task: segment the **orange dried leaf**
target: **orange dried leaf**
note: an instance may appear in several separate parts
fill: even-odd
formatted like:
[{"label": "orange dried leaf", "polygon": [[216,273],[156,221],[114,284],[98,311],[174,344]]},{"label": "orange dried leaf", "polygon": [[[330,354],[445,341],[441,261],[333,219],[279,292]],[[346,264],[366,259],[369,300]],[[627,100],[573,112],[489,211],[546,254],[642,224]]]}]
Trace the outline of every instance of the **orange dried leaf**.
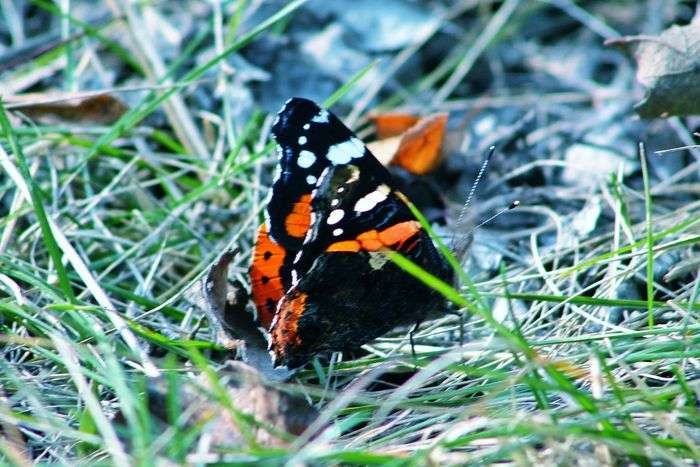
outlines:
[{"label": "orange dried leaf", "polygon": [[393,165],[399,166],[416,175],[423,175],[435,169],[441,160],[441,148],[449,115],[445,113],[437,113],[424,118],[407,130],[401,138],[399,147],[392,161]]},{"label": "orange dried leaf", "polygon": [[414,115],[400,112],[392,112],[388,113],[370,116],[375,126],[375,130],[377,137],[381,140],[392,137],[401,135],[407,130],[419,121],[420,118]]}]

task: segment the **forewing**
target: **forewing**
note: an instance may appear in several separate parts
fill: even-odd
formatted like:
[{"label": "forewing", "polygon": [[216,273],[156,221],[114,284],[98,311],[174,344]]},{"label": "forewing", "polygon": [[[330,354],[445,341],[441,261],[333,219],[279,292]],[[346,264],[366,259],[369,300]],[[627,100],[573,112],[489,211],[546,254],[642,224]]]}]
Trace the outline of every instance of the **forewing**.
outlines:
[{"label": "forewing", "polygon": [[333,167],[343,167],[351,163],[376,178],[388,181],[390,177],[387,171],[369,152],[358,138],[336,116],[307,99],[293,98],[288,101],[279,113],[272,129],[272,134],[278,144],[278,169],[271,196],[265,212],[266,222],[259,229],[250,270],[253,300],[256,305],[260,324],[269,328],[277,303],[293,283],[293,262],[298,256],[312,222],[311,192],[315,189],[323,171]]}]

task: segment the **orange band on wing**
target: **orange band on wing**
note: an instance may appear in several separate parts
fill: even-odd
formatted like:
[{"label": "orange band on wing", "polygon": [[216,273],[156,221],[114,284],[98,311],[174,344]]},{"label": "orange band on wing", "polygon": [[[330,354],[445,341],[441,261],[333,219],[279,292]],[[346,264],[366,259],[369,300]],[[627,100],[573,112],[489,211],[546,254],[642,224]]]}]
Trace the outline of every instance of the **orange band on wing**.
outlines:
[{"label": "orange band on wing", "polygon": [[300,197],[298,201],[293,204],[291,212],[285,217],[285,229],[288,235],[298,238],[303,238],[308,230],[310,225],[311,215],[311,198],[310,194],[305,194]]},{"label": "orange band on wing", "polygon": [[357,236],[355,240],[349,240],[336,242],[330,245],[325,252],[357,252],[361,250],[368,251],[377,251],[383,248],[389,248],[398,244],[400,248],[403,243],[414,236],[421,228],[420,223],[416,221],[406,221],[394,225],[381,231],[375,229],[364,232]]},{"label": "orange band on wing", "polygon": [[326,252],[358,252],[361,250],[361,246],[359,242],[355,240],[344,241],[336,242],[330,245],[326,250]]},{"label": "orange band on wing", "polygon": [[417,221],[405,221],[407,222],[398,223],[379,232],[379,240],[386,246],[402,243],[412,237],[421,230],[421,224]]},{"label": "orange band on wing", "polygon": [[253,255],[253,259],[250,269],[251,284],[253,300],[257,308],[259,324],[268,329],[274,317],[277,304],[284,294],[284,289],[280,275],[280,270],[284,262],[286,251],[269,236],[265,224],[259,228]]},{"label": "orange band on wing", "polygon": [[300,346],[301,340],[298,334],[298,323],[300,318],[304,311],[307,295],[301,292],[296,291],[289,295],[285,296],[281,301],[278,314],[273,328],[270,332],[271,336],[271,347],[278,361],[285,353],[288,346]]}]

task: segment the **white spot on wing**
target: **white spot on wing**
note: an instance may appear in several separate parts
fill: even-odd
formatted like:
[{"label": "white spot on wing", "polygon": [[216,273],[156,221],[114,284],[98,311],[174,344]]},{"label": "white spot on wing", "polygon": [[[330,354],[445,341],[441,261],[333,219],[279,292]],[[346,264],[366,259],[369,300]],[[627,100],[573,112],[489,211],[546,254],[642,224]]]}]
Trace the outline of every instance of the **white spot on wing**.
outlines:
[{"label": "white spot on wing", "polygon": [[357,152],[351,157],[355,158],[359,158],[364,156],[365,147],[361,140],[355,137],[354,137],[350,139],[350,141],[357,150]]},{"label": "white spot on wing", "polygon": [[335,165],[347,164],[354,158],[361,158],[364,154],[364,147],[361,141],[356,138],[352,138],[344,142],[339,143],[330,147],[326,156],[331,163]]},{"label": "white spot on wing", "polygon": [[338,236],[342,234],[343,233],[343,229],[339,228],[337,228],[332,231],[333,236]]},{"label": "white spot on wing", "polygon": [[359,199],[355,204],[354,211],[358,213],[361,213],[369,211],[373,209],[380,203],[387,199],[390,189],[386,184],[381,184],[373,191]]},{"label": "white spot on wing", "polygon": [[296,270],[292,270],[291,273],[292,286],[296,286],[297,285],[299,281],[298,274]]},{"label": "white spot on wing", "polygon": [[306,130],[308,130],[310,128],[310,124],[308,123],[307,123],[303,125],[303,129]]},{"label": "white spot on wing", "polygon": [[312,122],[321,123],[327,123],[328,121],[328,111],[324,109],[321,109],[319,113],[312,118]]},{"label": "white spot on wing", "polygon": [[302,256],[302,252],[301,250],[297,252],[293,261],[295,263],[299,262]]},{"label": "white spot on wing", "polygon": [[306,150],[302,150],[299,154],[299,156],[297,159],[297,164],[302,168],[308,168],[312,166],[316,160],[316,156],[311,152]]},{"label": "white spot on wing", "polygon": [[340,221],[344,216],[345,212],[341,209],[332,210],[327,219],[327,224],[329,225],[333,225]]},{"label": "white spot on wing", "polygon": [[300,136],[298,140],[298,144],[301,145],[302,145],[306,144],[307,140],[308,139],[304,136]]},{"label": "white spot on wing", "polygon": [[[271,222],[270,218],[269,213],[266,208],[264,212],[264,220],[266,228],[266,232],[267,231],[269,236],[272,237],[271,233]],[[267,198],[271,198],[271,192],[270,190],[270,196]]]},{"label": "white spot on wing", "polygon": [[308,175],[306,178],[307,183],[310,185],[315,185],[317,181],[317,178],[313,175]]},{"label": "white spot on wing", "polygon": [[339,200],[337,199],[333,199],[331,202],[331,207],[334,207],[338,205],[339,204]]}]

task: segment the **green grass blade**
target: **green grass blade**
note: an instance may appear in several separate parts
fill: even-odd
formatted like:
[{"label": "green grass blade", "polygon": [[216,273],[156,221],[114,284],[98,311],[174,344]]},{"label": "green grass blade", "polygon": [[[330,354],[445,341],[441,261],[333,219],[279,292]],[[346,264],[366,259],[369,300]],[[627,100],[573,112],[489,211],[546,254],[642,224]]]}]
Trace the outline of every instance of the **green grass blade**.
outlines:
[{"label": "green grass blade", "polygon": [[0,125],[4,136],[8,141],[12,150],[16,157],[20,173],[25,183],[28,188],[34,211],[41,229],[43,241],[50,256],[53,261],[62,291],[66,300],[72,302],[76,300],[67,272],[62,262],[62,253],[55,238],[48,219],[44,206],[43,194],[31,175],[27,162],[21,147],[18,142],[9,121],[4,104],[0,99]]}]

